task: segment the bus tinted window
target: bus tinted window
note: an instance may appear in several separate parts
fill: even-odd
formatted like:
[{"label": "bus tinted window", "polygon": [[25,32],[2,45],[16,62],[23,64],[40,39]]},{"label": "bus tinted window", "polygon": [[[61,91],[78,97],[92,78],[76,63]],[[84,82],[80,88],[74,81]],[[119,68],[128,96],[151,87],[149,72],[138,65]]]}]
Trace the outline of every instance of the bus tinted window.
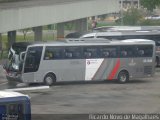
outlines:
[{"label": "bus tinted window", "polygon": [[48,46],[47,46],[45,50],[44,60],[48,60],[59,59],[63,59],[64,57],[64,48],[62,47]]},{"label": "bus tinted window", "polygon": [[153,53],[153,46],[149,45],[147,46],[136,46],[135,50],[136,54],[136,57],[151,57]]},{"label": "bus tinted window", "polygon": [[68,59],[78,59],[82,58],[81,52],[81,48],[80,50],[81,47],[75,47],[69,46],[71,47],[66,47],[65,50],[65,58]]},{"label": "bus tinted window", "polygon": [[83,57],[86,58],[97,58],[98,57],[97,53],[98,51],[96,47],[92,46],[87,46],[89,47],[83,47]]},{"label": "bus tinted window", "polygon": [[6,106],[4,105],[0,105],[0,117],[2,114],[6,114]]},{"label": "bus tinted window", "polygon": [[123,58],[128,57],[134,57],[134,51],[133,46],[120,46],[119,54],[121,58],[122,56],[122,58],[125,57]]},{"label": "bus tinted window", "polygon": [[100,58],[106,58],[117,57],[117,49],[116,51],[117,47],[116,46],[112,47],[102,46],[102,48],[101,46],[99,50],[100,52],[99,56],[100,54]]}]

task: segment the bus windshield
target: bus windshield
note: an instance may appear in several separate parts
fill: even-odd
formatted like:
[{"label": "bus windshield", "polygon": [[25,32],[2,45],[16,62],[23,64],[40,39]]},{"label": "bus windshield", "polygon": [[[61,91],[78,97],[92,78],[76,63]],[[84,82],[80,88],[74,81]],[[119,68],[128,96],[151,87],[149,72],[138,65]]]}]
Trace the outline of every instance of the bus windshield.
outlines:
[{"label": "bus windshield", "polygon": [[4,65],[4,69],[8,72],[12,72],[19,71],[21,70],[21,66],[22,62],[20,59],[20,55],[21,53],[26,51],[27,46],[31,44],[32,43],[26,42],[16,42],[18,43],[13,43],[13,44],[10,49],[8,55],[8,60]]},{"label": "bus windshield", "polygon": [[40,60],[42,52],[42,47],[32,47],[28,48],[28,50],[26,56],[25,66],[24,71],[25,73],[30,72],[36,72],[38,70],[40,62]]}]

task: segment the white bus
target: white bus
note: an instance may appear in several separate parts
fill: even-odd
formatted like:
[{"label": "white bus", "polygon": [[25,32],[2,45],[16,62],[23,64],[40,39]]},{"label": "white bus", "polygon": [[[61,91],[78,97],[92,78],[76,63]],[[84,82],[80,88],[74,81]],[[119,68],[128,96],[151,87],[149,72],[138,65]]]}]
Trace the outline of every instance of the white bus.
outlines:
[{"label": "white bus", "polygon": [[[115,31],[107,31],[106,28],[96,28],[98,29],[94,32],[88,33],[81,36],[80,38],[100,38],[121,40],[128,39],[149,39],[155,41],[156,45],[156,57],[155,62],[156,60],[156,66],[159,66],[160,64],[160,30],[157,28],[156,27],[154,28],[159,30],[154,30],[152,27],[148,28],[143,28],[143,30],[138,30],[138,28],[137,27],[133,28],[135,27],[131,27],[127,28],[126,26],[126,30],[122,26],[123,30],[119,30],[118,28],[115,28]],[[148,29],[150,30],[147,30]]]},{"label": "white bus", "polygon": [[155,42],[151,40],[139,39],[134,39],[118,41],[109,41],[97,39],[88,39],[90,40],[82,39],[73,39],[75,40],[70,40],[58,42],[37,44],[29,45],[27,49],[23,64],[22,71],[17,72],[13,72],[7,75],[7,80],[17,80],[26,83],[44,83],[48,85],[51,85],[59,81],[79,81],[83,80],[87,81],[104,80],[113,80],[117,79],[121,83],[126,83],[130,79],[149,77],[154,76],[155,66]]}]

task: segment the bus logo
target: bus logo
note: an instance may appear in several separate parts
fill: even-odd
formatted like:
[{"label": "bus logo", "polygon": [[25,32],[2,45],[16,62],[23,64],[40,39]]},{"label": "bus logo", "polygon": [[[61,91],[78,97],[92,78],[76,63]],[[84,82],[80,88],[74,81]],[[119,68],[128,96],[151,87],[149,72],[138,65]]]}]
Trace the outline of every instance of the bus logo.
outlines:
[{"label": "bus logo", "polygon": [[88,65],[90,65],[90,61],[88,59],[87,64]]},{"label": "bus logo", "polygon": [[130,63],[129,62],[129,66],[135,66],[136,64],[133,59],[132,59]]}]

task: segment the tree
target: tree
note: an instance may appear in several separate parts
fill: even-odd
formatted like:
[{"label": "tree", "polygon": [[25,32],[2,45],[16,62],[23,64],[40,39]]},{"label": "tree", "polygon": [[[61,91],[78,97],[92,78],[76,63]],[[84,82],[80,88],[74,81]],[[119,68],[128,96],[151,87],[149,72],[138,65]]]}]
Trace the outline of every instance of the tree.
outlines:
[{"label": "tree", "polygon": [[156,6],[160,6],[160,0],[140,0],[140,4],[145,8],[146,8],[148,9],[146,10],[153,11],[154,8],[155,10]]},{"label": "tree", "polygon": [[142,13],[141,15],[142,12],[139,10],[134,8],[129,9],[125,14],[124,12],[123,23],[125,25],[139,25],[140,21],[142,17]]},{"label": "tree", "polygon": [[28,32],[29,32],[30,29],[28,28],[24,29],[21,30],[24,36],[24,40],[26,41],[26,37]]}]

